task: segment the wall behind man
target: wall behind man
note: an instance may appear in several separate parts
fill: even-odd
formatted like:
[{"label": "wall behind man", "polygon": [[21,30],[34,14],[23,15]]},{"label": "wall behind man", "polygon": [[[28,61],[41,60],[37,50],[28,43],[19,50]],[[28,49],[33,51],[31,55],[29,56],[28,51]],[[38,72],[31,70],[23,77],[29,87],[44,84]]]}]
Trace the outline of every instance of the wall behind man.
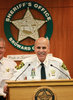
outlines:
[{"label": "wall behind man", "polygon": [[[50,47],[51,51],[49,52],[53,53],[53,55],[62,59],[67,66],[67,68],[68,68],[70,72],[72,77],[73,77],[73,42],[72,44],[73,40],[73,0],[44,0],[46,1],[42,0],[34,0],[32,1],[36,1],[36,2],[41,4],[42,5],[46,8],[47,8],[47,9],[52,17],[53,23],[53,32],[52,36],[50,40]],[[10,9],[11,8],[18,3],[22,2],[20,1],[26,1],[24,0],[1,0],[0,3],[0,37],[3,37],[5,39],[6,43],[6,47],[7,51],[6,50],[5,56],[13,54],[31,54],[35,52],[27,52],[21,51],[13,47],[8,41],[5,35],[4,30],[4,20],[6,15]],[[26,40],[21,42],[26,45],[30,45],[30,43],[33,44],[34,42],[35,41],[30,39],[30,38],[26,38],[28,39],[24,39]],[[44,36],[45,32],[45,27],[43,27],[43,31],[41,28],[39,32],[40,36]],[[37,11],[35,14],[35,11],[32,11],[32,14],[34,14],[35,18],[39,17],[41,19],[42,16],[39,13],[37,16]],[[14,34],[17,33],[17,30],[14,29],[14,30],[11,30],[15,39],[17,39],[17,34]],[[23,18],[21,17],[24,16],[24,13],[23,11],[18,15],[17,13],[17,19],[19,18]],[[11,27],[15,28],[12,26],[11,26]],[[29,0],[31,1],[33,0]],[[15,30],[15,32],[13,31]]]}]

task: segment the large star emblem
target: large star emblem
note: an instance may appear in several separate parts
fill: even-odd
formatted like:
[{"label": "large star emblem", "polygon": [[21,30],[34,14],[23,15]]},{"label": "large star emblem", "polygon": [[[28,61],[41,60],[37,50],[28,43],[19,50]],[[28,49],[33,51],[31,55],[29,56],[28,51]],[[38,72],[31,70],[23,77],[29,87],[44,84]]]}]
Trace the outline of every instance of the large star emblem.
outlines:
[{"label": "large star emblem", "polygon": [[52,99],[52,95],[47,93],[46,91],[42,91],[41,95],[40,95],[37,97],[41,100],[51,100]]},{"label": "large star emblem", "polygon": [[46,21],[45,20],[41,20],[35,19],[34,18],[32,15],[32,14],[29,9],[28,7],[24,17],[22,18],[24,19],[15,20],[11,21],[13,25],[14,24],[19,30],[17,43],[18,42],[19,42],[28,37],[29,37],[35,40],[39,38],[39,32],[38,31],[40,27],[41,29],[41,27]]}]

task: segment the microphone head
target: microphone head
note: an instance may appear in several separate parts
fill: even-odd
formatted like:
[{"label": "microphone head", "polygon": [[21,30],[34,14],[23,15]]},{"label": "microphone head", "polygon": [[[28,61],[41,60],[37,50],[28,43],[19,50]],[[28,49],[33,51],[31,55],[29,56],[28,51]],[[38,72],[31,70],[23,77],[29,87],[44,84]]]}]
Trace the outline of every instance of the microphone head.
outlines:
[{"label": "microphone head", "polygon": [[51,63],[50,66],[53,66]]},{"label": "microphone head", "polygon": [[30,66],[30,64],[27,65]]}]

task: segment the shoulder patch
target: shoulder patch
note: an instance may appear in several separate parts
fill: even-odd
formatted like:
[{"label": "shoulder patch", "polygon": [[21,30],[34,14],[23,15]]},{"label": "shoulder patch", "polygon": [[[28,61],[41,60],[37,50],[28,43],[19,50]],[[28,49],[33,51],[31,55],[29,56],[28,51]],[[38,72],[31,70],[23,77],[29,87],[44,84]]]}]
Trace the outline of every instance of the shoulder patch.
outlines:
[{"label": "shoulder patch", "polygon": [[18,65],[20,66],[16,66],[14,67],[18,70],[22,68],[25,64],[22,62]]},{"label": "shoulder patch", "polygon": [[68,70],[65,64],[63,63],[61,67],[66,70]]}]

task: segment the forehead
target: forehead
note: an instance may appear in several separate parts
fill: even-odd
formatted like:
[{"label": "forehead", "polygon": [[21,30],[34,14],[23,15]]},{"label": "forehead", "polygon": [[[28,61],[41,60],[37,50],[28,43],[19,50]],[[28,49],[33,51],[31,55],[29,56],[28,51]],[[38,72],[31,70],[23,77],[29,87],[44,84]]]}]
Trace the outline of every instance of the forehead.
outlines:
[{"label": "forehead", "polygon": [[42,41],[44,40],[40,41],[37,41],[35,45],[35,47],[39,47],[37,46],[42,47],[48,47],[49,45],[47,41]]}]

